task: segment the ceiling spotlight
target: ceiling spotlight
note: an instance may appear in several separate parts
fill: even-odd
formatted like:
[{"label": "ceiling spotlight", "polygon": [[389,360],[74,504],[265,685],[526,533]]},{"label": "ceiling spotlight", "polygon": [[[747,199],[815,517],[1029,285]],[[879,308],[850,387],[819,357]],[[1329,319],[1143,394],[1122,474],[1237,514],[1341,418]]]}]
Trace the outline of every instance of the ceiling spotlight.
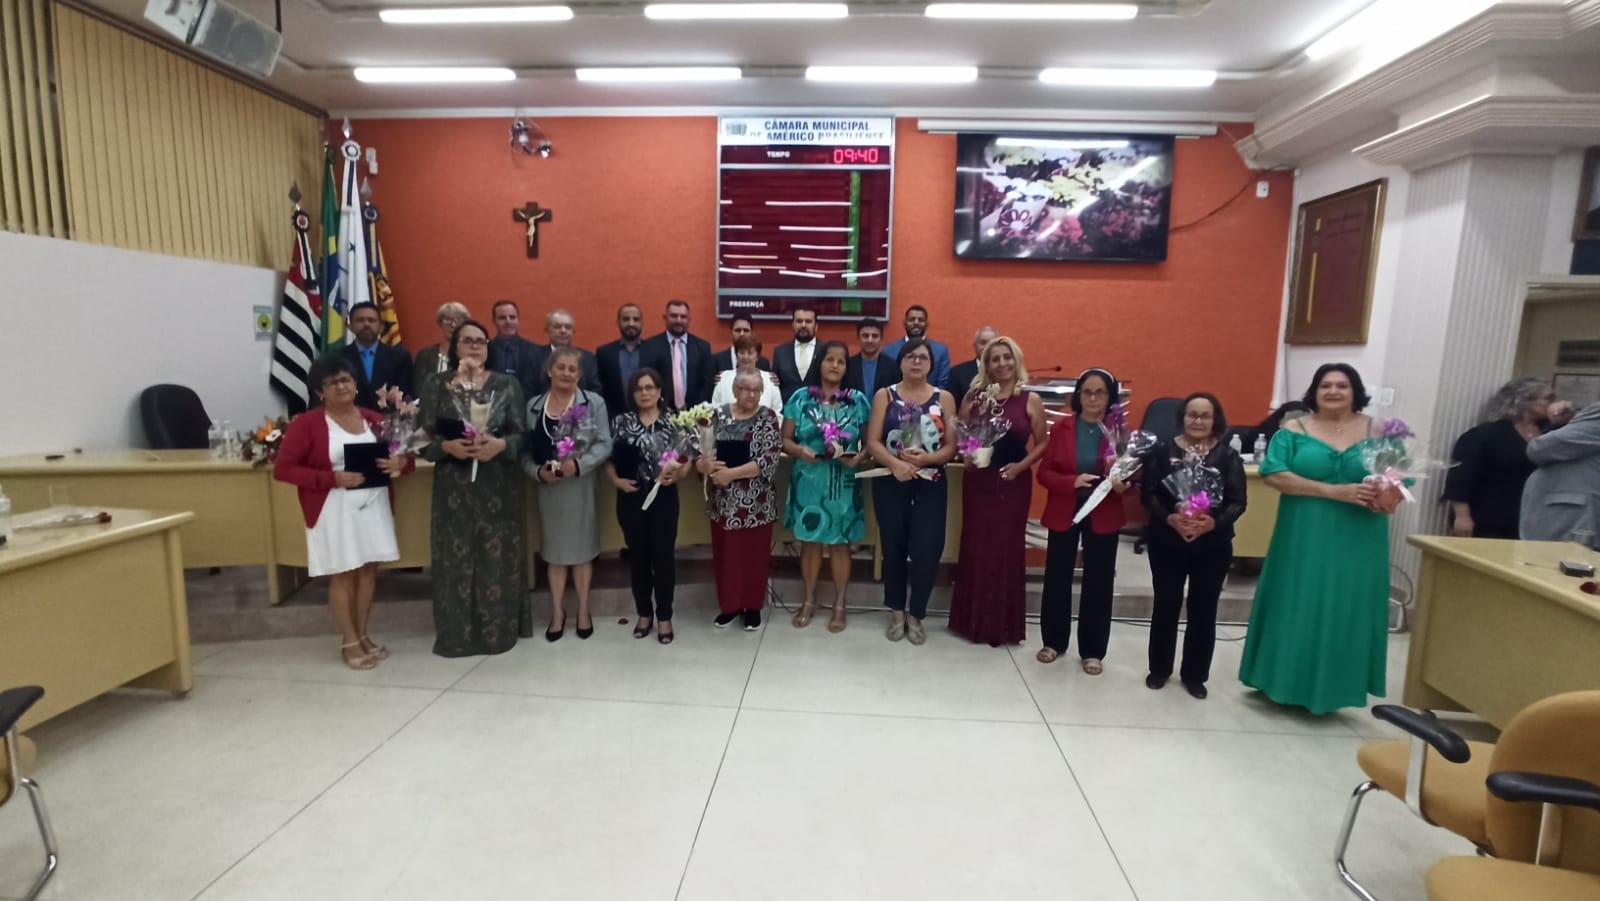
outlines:
[{"label": "ceiling spotlight", "polygon": [[537,155],[543,158],[549,158],[553,152],[552,142],[545,136],[536,123],[531,123],[521,118],[515,118],[511,126],[511,138],[510,143],[513,150],[529,156]]}]

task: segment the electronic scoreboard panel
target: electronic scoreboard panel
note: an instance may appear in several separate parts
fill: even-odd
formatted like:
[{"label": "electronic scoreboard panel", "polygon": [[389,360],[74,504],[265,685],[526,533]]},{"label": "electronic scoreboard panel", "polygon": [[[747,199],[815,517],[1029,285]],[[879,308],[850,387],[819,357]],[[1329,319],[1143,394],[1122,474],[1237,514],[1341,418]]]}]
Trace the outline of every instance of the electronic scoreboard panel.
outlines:
[{"label": "electronic scoreboard panel", "polygon": [[821,319],[853,320],[868,316],[888,319],[894,122],[892,117],[802,116],[787,114],[764,117],[724,117],[719,120],[719,204],[717,258],[717,310],[720,318],[740,313],[758,318],[788,318],[796,306],[815,309]]}]

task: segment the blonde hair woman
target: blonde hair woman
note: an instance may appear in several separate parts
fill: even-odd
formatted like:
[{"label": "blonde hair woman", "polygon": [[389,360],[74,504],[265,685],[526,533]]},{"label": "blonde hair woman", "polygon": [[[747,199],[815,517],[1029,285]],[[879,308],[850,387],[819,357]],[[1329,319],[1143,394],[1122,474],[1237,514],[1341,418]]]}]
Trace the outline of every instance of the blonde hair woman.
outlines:
[{"label": "blonde hair woman", "polygon": [[1021,348],[1014,339],[1001,336],[989,343],[982,354],[977,379],[960,406],[961,421],[995,417],[1002,418],[1006,429],[994,444],[986,467],[968,459],[963,478],[963,526],[959,560],[949,622],[951,631],[972,641],[995,645],[1022,643],[1025,637],[1025,531],[1033,484],[1032,467],[1045,450],[1048,434],[1042,400],[1025,388],[1026,374]]}]

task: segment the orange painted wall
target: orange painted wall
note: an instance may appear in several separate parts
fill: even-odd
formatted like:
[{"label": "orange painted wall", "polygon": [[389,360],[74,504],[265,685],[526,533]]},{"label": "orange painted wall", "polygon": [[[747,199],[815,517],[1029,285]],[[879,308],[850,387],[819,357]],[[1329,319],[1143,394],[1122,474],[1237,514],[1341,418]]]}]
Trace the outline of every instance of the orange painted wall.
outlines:
[{"label": "orange painted wall", "polygon": [[[549,160],[510,154],[508,118],[363,120],[354,123],[355,138],[378,149],[380,175],[371,179],[382,218],[379,230],[409,347],[435,341],[432,313],[445,300],[460,300],[486,321],[495,298],[518,300],[528,337],[542,336],[542,311],[561,305],[576,313],[579,343],[589,347],[614,339],[614,309],[625,300],[644,304],[649,323],[672,296],[691,302],[695,331],[722,347],[726,330],[713,320],[716,172],[714,118],[541,118],[556,151]],[[957,361],[970,357],[970,335],[985,323],[1019,339],[1030,368],[1104,366],[1133,382],[1136,418],[1146,399],[1208,389],[1220,395],[1235,422],[1259,422],[1269,405],[1291,214],[1291,175],[1249,172],[1224,136],[1177,141],[1172,221],[1179,227],[1209,213],[1256,179],[1270,182],[1270,197],[1258,200],[1252,188],[1210,219],[1171,234],[1168,261],[1157,265],[955,260],[951,252],[955,138],[920,133],[909,118],[898,125],[892,285],[895,319],[912,302],[930,308],[933,335],[951,345]],[[530,199],[555,210],[554,220],[540,229],[541,259],[528,260],[511,210]],[[768,347],[788,339],[787,325],[771,321],[757,326]],[[824,336],[854,337],[843,324],[823,327]]]}]

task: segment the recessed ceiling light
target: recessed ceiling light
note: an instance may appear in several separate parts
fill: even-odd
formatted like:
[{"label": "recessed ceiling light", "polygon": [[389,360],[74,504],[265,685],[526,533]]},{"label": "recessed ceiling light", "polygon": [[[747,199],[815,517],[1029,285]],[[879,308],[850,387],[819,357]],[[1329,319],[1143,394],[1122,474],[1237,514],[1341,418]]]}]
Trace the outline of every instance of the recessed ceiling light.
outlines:
[{"label": "recessed ceiling light", "polygon": [[1214,70],[1158,69],[1051,68],[1040,70],[1038,78],[1044,84],[1076,86],[1148,88],[1195,88],[1212,86],[1218,76]]},{"label": "recessed ceiling light", "polygon": [[662,20],[742,19],[831,19],[846,18],[849,14],[848,6],[843,3],[778,2],[760,3],[729,2],[725,3],[657,3],[644,6],[644,15],[648,18]]},{"label": "recessed ceiling light", "polygon": [[978,68],[973,66],[845,66],[822,65],[806,67],[805,78],[812,81],[890,84],[939,84],[968,83],[978,80]]},{"label": "recessed ceiling light", "polygon": [[629,67],[625,68],[576,68],[576,76],[579,81],[614,83],[709,81],[726,81],[739,80],[742,76],[742,70],[736,67]]},{"label": "recessed ceiling light", "polygon": [[1139,5],[1130,3],[931,3],[925,9],[925,16],[933,18],[968,19],[1024,20],[1123,20],[1135,18],[1139,12]]},{"label": "recessed ceiling light", "polygon": [[357,80],[368,83],[440,83],[495,82],[515,80],[516,76],[512,69],[500,67],[357,67],[353,73]]},{"label": "recessed ceiling light", "polygon": [[379,19],[390,24],[462,24],[548,22],[566,21],[573,18],[572,8],[564,5],[544,5],[538,6],[404,8],[379,10]]}]

